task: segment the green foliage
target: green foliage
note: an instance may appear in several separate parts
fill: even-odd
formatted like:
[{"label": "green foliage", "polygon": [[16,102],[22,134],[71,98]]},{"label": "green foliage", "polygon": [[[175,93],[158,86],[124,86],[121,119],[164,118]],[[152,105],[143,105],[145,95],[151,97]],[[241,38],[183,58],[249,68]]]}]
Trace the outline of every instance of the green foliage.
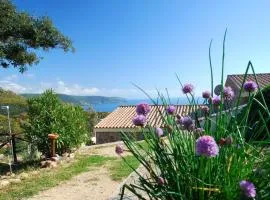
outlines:
[{"label": "green foliage", "polygon": [[[77,105],[79,105],[85,107],[90,107],[91,110],[91,104],[96,104],[113,103],[124,103],[126,100],[123,98],[117,97],[113,97],[95,96],[80,96],[61,94],[57,94],[57,95],[63,102],[70,103]],[[26,98],[29,98],[38,96],[41,94],[20,94]]]},{"label": "green foliage", "polygon": [[89,125],[89,138],[93,137],[94,126],[102,119],[106,117],[109,113],[107,112],[95,112],[91,107],[87,113]]},{"label": "green foliage", "polygon": [[[269,138],[270,135],[267,133],[270,133],[270,124],[269,113],[266,111],[270,110],[270,85],[262,89],[262,93],[259,92],[255,95],[250,109],[251,109],[249,116],[249,126],[253,128],[251,130],[250,132],[254,133],[254,132],[258,133],[256,135],[252,134],[249,135],[249,137],[253,137],[254,139],[258,139],[263,140],[267,138]],[[267,109],[264,106],[264,101],[265,101]],[[265,119],[269,119],[267,120],[263,121],[262,118]]]},{"label": "green foliage", "polygon": [[[5,135],[9,134],[8,117],[3,115],[0,115],[0,135]],[[21,129],[19,120],[17,119],[11,118],[11,129],[12,133],[14,133],[18,134],[22,133],[22,129]],[[1,137],[0,139],[1,141]]]},{"label": "green foliage", "polygon": [[34,51],[39,49],[48,50],[52,48],[61,48],[65,51],[72,49],[72,45],[70,39],[69,39],[61,33],[56,28],[48,17],[36,17],[32,16],[25,12],[21,12],[17,11],[15,7],[10,0],[0,0],[0,65],[5,68],[9,67],[11,65],[19,68],[20,72],[24,72],[27,68],[27,66],[38,62],[40,59]]},{"label": "green foliage", "polygon": [[32,98],[28,100],[29,112],[29,119],[23,126],[25,130],[25,136],[32,142],[37,145],[39,151],[47,155],[49,154],[50,146],[50,142],[48,139],[48,134],[53,133],[59,134],[59,138],[57,140],[57,152],[62,153],[70,150],[77,147],[86,141],[87,137],[88,129],[88,122],[87,117],[85,113],[81,107],[68,104],[62,103],[52,90],[46,90],[41,96]]}]

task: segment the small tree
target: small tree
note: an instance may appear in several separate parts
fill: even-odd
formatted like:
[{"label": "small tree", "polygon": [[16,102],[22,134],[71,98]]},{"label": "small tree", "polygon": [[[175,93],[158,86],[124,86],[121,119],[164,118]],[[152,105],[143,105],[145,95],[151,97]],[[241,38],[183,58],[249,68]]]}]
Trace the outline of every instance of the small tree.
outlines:
[{"label": "small tree", "polygon": [[89,139],[87,144],[91,145],[94,142],[90,139],[94,136],[94,128],[97,123],[102,119],[106,117],[109,113],[110,112],[97,112],[91,107],[90,107],[88,112],[86,112],[86,113],[88,117],[89,134]]},{"label": "small tree", "polygon": [[57,141],[57,152],[62,153],[80,145],[86,140],[88,131],[88,124],[87,117],[85,113],[81,107],[62,103],[57,96],[52,90],[46,90],[41,96],[32,98],[28,100],[29,112],[29,118],[27,122],[23,126],[25,130],[25,134],[28,139],[37,145],[39,151],[46,155],[49,155],[50,149],[50,143],[48,139],[48,133],[56,133],[60,135]]}]

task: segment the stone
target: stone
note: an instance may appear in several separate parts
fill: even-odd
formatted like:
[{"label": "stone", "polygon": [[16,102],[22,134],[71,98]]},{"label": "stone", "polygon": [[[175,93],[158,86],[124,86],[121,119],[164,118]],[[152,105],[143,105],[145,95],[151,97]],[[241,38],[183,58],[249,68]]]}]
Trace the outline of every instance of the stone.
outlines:
[{"label": "stone", "polygon": [[62,154],[63,159],[64,158],[66,158],[70,155],[67,153],[68,152]]},{"label": "stone", "polygon": [[9,177],[5,175],[4,175],[0,177],[2,178],[0,179],[7,179]]},{"label": "stone", "polygon": [[45,166],[47,168],[56,168],[57,167],[57,163],[56,162],[51,160],[47,160]]},{"label": "stone", "polygon": [[22,173],[21,173],[19,177],[23,180],[28,178],[29,176],[30,175],[24,172]]},{"label": "stone", "polygon": [[56,162],[52,162],[50,165],[50,168],[56,168],[58,166]]},{"label": "stone", "polygon": [[15,177],[15,174],[10,172],[7,172],[6,175],[11,177]]},{"label": "stone", "polygon": [[9,179],[9,182],[13,184],[16,184],[21,183],[21,179],[17,178],[11,178],[13,179]]},{"label": "stone", "polygon": [[0,183],[0,188],[3,188],[9,185],[11,183],[7,180],[1,180]]},{"label": "stone", "polygon": [[3,154],[0,154],[0,160],[3,160],[5,157]]},{"label": "stone", "polygon": [[40,164],[41,168],[46,168],[47,166],[47,161],[41,161]]},{"label": "stone", "polygon": [[59,162],[60,158],[59,160],[59,157],[51,157],[51,161],[58,162]]},{"label": "stone", "polygon": [[31,175],[34,176],[39,175],[39,171],[34,171],[30,172]]},{"label": "stone", "polygon": [[46,156],[45,155],[41,155],[40,158],[41,161],[46,161]]},{"label": "stone", "polygon": [[74,153],[70,153],[69,156],[69,158],[73,159],[75,156],[75,154]]}]

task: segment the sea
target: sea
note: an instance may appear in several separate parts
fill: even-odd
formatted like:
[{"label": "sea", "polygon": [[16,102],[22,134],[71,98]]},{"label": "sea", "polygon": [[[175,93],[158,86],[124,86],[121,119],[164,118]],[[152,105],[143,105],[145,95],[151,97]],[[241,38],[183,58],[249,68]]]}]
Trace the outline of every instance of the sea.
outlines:
[{"label": "sea", "polygon": [[[110,103],[92,104],[91,107],[97,112],[111,112],[117,108],[118,107],[122,105],[136,105],[140,103],[145,102],[150,104],[154,104],[153,103],[151,100],[147,99],[127,99],[126,101],[117,103]],[[173,104],[175,105],[180,104],[184,105],[185,104],[189,104],[189,102],[187,98],[186,97],[182,97],[180,98],[171,98],[169,103],[167,104]],[[87,110],[89,109],[89,106],[85,106],[84,109]],[[198,98],[198,102],[200,102],[203,100]]]}]

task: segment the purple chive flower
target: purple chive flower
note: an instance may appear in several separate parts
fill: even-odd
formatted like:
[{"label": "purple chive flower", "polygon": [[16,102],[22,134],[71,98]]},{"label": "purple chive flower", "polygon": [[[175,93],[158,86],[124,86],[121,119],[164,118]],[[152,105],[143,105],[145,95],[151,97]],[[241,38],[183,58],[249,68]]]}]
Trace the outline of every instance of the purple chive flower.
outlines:
[{"label": "purple chive flower", "polygon": [[141,103],[137,105],[136,108],[136,113],[139,115],[145,115],[145,116],[149,113],[151,109],[149,105],[150,104],[145,103]]},{"label": "purple chive flower", "polygon": [[205,106],[201,106],[201,111],[204,112],[202,113],[206,115],[207,113],[208,115],[210,110],[209,107],[204,105]]},{"label": "purple chive flower", "polygon": [[171,106],[168,106],[166,110],[169,115],[175,114],[174,113],[176,109],[173,105],[169,105]]},{"label": "purple chive flower", "polygon": [[230,86],[226,87],[224,87],[224,92],[223,90],[224,97],[225,99],[230,101],[231,100],[234,98],[234,92]]},{"label": "purple chive flower", "polygon": [[163,134],[163,129],[162,129],[158,127],[155,129],[155,131],[157,136],[159,137],[163,136],[164,132]]},{"label": "purple chive flower", "polygon": [[207,135],[199,137],[196,141],[196,154],[199,155],[209,157],[213,157],[217,156],[219,152],[219,148],[216,142],[213,137]]},{"label": "purple chive flower", "polygon": [[190,130],[196,127],[192,126],[194,125],[193,120],[190,118],[192,117],[186,116],[184,117],[183,117],[179,120],[179,124],[185,129],[188,130]]},{"label": "purple chive flower", "polygon": [[217,106],[221,104],[221,101],[220,96],[216,96],[212,98],[212,102],[214,106],[215,104]]},{"label": "purple chive flower", "polygon": [[191,84],[185,84],[182,89],[182,90],[184,94],[192,93],[192,92],[194,88],[195,87]]},{"label": "purple chive flower", "polygon": [[202,97],[206,99],[209,99],[211,97],[211,93],[209,91],[206,91],[202,92]]},{"label": "purple chive flower", "polygon": [[165,181],[163,177],[158,177],[157,181],[159,185],[164,185],[165,183]]},{"label": "purple chive flower", "polygon": [[248,92],[255,92],[253,91],[257,90],[258,86],[254,81],[247,81],[243,84],[245,85],[243,86],[245,91]]},{"label": "purple chive flower", "polygon": [[123,146],[118,144],[117,146],[116,144],[115,151],[118,155],[121,155],[124,151]]},{"label": "purple chive flower", "polygon": [[133,124],[137,126],[144,126],[144,125],[146,122],[146,117],[143,115],[138,115],[134,117],[133,120]]},{"label": "purple chive flower", "polygon": [[254,198],[256,195],[256,189],[253,183],[245,180],[242,180],[240,183],[240,187],[246,197],[250,198]]}]

